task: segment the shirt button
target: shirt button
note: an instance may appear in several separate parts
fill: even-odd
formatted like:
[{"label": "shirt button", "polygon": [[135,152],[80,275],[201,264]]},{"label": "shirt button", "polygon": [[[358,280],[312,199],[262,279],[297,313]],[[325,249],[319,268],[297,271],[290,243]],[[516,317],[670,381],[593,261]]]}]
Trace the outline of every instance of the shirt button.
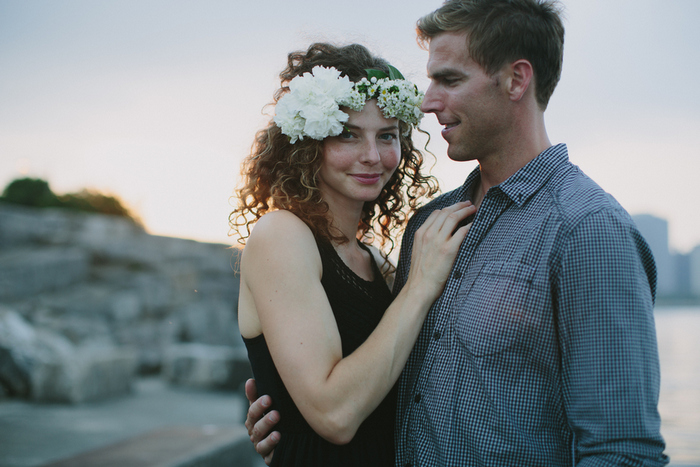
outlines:
[{"label": "shirt button", "polygon": [[462,276],[462,272],[460,270],[456,270],[453,274],[453,277],[456,279],[460,279]]},{"label": "shirt button", "polygon": [[420,394],[416,394],[414,398],[414,400],[416,403],[420,402],[421,398],[421,395]]},{"label": "shirt button", "polygon": [[436,331],[433,336],[434,340],[439,340],[441,336],[441,333],[438,331]]}]

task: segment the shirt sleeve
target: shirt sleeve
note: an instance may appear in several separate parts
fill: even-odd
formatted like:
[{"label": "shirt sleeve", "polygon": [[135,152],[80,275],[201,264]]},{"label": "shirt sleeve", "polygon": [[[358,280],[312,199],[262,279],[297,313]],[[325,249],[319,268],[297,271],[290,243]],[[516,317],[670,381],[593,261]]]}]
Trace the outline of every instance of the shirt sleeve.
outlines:
[{"label": "shirt sleeve", "polygon": [[591,214],[577,225],[564,240],[559,270],[555,275],[554,300],[561,352],[563,393],[567,417],[574,434],[574,453],[578,467],[607,466],[664,466],[669,460],[663,453],[665,445],[660,433],[660,419],[657,408],[660,382],[659,362],[653,311],[653,301],[656,277],[654,263],[648,246],[630,219],[618,212],[610,210]]}]

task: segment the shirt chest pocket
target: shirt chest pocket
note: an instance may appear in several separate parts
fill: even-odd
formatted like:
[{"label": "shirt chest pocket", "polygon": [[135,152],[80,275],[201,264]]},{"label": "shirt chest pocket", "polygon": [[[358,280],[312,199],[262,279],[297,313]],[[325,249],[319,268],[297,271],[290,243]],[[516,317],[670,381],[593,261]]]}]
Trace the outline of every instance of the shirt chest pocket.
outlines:
[{"label": "shirt chest pocket", "polygon": [[471,353],[476,356],[485,356],[499,353],[513,345],[522,328],[531,318],[526,308],[532,289],[532,282],[535,271],[533,267],[518,263],[502,262],[487,262],[482,268],[469,290],[463,290],[459,293],[453,310],[455,333],[461,344]]}]

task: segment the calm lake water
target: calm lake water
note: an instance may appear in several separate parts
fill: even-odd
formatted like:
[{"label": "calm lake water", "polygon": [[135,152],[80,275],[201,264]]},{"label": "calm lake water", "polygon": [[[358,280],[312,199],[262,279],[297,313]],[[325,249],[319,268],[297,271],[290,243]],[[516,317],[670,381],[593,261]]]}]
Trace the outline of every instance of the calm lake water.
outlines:
[{"label": "calm lake water", "polygon": [[662,432],[667,444],[667,453],[671,458],[671,466],[700,466],[700,307],[680,307],[666,308],[658,307],[655,313],[661,370],[661,388],[659,409],[662,420]]}]

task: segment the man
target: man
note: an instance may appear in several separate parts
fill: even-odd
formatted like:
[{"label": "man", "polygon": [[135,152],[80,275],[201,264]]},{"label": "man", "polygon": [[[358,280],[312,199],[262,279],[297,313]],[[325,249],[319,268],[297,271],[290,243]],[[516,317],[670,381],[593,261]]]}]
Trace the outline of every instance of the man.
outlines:
[{"label": "man", "polygon": [[[539,0],[448,0],[441,8],[418,21],[419,39],[429,46],[428,74],[431,80],[422,109],[435,114],[442,125],[451,160],[480,162],[463,186],[434,200],[413,217],[404,236],[395,287],[402,288],[409,268],[413,234],[432,211],[469,198],[479,209],[442,295],[433,306],[399,383],[396,434],[397,466],[638,466],[661,466],[667,464],[658,413],[659,369],[653,315],[656,274],[651,252],[623,207],[569,162],[566,145],[551,145],[544,125],[544,111],[561,73],[564,29],[555,2]],[[253,422],[259,418],[260,405],[251,407]],[[257,429],[268,432],[269,420],[263,419]],[[264,453],[272,443],[267,439],[258,448]]]}]

